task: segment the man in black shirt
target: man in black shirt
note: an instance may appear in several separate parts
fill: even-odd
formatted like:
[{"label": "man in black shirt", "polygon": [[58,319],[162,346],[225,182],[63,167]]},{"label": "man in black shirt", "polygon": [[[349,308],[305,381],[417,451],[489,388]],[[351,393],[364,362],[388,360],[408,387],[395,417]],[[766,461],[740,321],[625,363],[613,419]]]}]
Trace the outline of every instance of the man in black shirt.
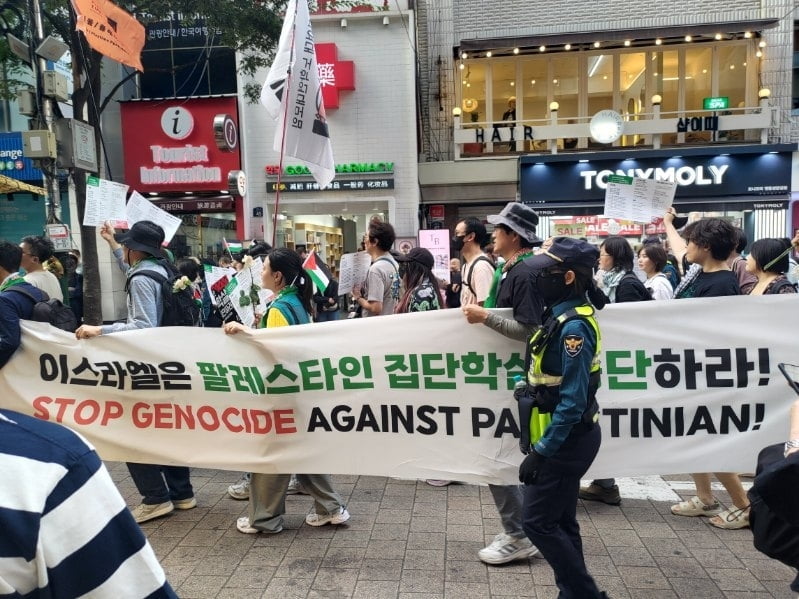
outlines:
[{"label": "man in black shirt", "polygon": [[[493,239],[495,252],[504,258],[504,263],[498,267],[499,273],[484,306],[469,304],[461,307],[469,323],[482,323],[504,336],[520,341],[525,341],[536,327],[541,324],[544,306],[533,285],[533,268],[525,259],[533,256],[532,248],[543,243],[535,234],[539,216],[529,207],[519,202],[509,202],[499,215],[488,215],[487,221],[494,225]],[[492,543],[478,552],[479,559],[490,564],[500,564],[533,556],[538,552],[524,533],[522,525],[522,491],[519,485],[489,485],[503,525],[504,531],[495,537]],[[513,308],[513,318],[503,318],[485,308]]]}]

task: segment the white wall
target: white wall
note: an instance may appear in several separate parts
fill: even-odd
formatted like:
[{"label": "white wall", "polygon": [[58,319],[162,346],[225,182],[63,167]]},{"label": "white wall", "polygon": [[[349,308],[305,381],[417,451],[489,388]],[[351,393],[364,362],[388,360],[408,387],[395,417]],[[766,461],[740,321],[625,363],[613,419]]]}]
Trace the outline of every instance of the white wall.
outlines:
[{"label": "white wall", "polygon": [[[281,206],[296,201],[312,202],[320,206],[327,202],[355,202],[372,198],[384,201],[397,198],[390,218],[399,236],[416,235],[419,198],[416,138],[416,115],[413,40],[413,12],[383,12],[346,14],[347,28],[340,27],[341,15],[313,17],[312,23],[316,43],[336,43],[339,60],[350,60],[354,62],[356,90],[339,92],[340,107],[327,113],[336,164],[355,162],[394,162],[395,189],[380,191],[293,193],[281,195]],[[250,182],[245,214],[249,216],[254,206],[264,206],[267,199],[264,166],[279,164],[279,154],[272,149],[275,127],[262,105],[248,105],[243,98],[240,103],[240,123],[244,168]],[[255,77],[260,83],[265,79],[265,71]],[[389,16],[389,25],[383,25],[384,16]],[[289,159],[284,161],[285,165],[297,163]],[[240,79],[240,89],[247,80]]]}]

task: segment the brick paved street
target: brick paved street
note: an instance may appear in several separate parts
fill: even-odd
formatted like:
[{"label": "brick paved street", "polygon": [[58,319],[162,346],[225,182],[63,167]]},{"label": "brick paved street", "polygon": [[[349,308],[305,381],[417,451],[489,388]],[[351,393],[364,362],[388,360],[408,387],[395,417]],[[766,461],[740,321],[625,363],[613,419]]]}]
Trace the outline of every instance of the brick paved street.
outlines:
[{"label": "brick paved street", "polygon": [[[438,488],[419,482],[373,477],[335,476],[336,487],[347,499],[352,518],[345,526],[313,528],[304,524],[304,516],[312,504],[307,496],[289,496],[285,530],[277,535],[244,535],[235,530],[235,518],[246,513],[246,502],[229,499],[225,488],[238,478],[238,473],[195,468],[192,475],[199,507],[143,524],[143,528],[167,572],[167,576],[181,598],[322,598],[402,599],[514,597],[555,598],[557,593],[549,566],[540,558],[496,567],[482,564],[475,553],[501,529],[488,488],[462,484]],[[625,498],[620,508],[591,503],[578,508],[587,563],[598,584],[613,598],[792,598],[788,585],[796,573],[753,549],[750,530],[727,531],[714,529],[704,519],[679,517],[669,514],[669,502]],[[131,507],[140,500],[123,464],[112,463],[108,466]]]}]

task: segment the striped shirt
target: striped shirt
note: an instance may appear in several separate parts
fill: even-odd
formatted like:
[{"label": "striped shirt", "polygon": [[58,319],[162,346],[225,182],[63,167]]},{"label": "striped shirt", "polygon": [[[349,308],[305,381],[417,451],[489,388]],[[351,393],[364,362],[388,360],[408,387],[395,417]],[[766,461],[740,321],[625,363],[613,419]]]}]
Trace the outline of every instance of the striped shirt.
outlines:
[{"label": "striped shirt", "polygon": [[89,597],[93,599],[176,598],[155,555],[95,451],[78,435],[65,427],[7,410],[0,411],[0,598],[70,598]]}]

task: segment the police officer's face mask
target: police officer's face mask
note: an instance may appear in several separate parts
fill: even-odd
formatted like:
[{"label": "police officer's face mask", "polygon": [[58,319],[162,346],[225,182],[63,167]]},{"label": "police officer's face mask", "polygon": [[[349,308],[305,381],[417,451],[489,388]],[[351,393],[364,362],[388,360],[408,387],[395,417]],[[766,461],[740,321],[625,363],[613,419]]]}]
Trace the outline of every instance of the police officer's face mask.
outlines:
[{"label": "police officer's face mask", "polygon": [[571,291],[570,286],[565,283],[565,273],[554,271],[541,271],[535,279],[535,287],[546,305],[550,306],[567,297]]}]

